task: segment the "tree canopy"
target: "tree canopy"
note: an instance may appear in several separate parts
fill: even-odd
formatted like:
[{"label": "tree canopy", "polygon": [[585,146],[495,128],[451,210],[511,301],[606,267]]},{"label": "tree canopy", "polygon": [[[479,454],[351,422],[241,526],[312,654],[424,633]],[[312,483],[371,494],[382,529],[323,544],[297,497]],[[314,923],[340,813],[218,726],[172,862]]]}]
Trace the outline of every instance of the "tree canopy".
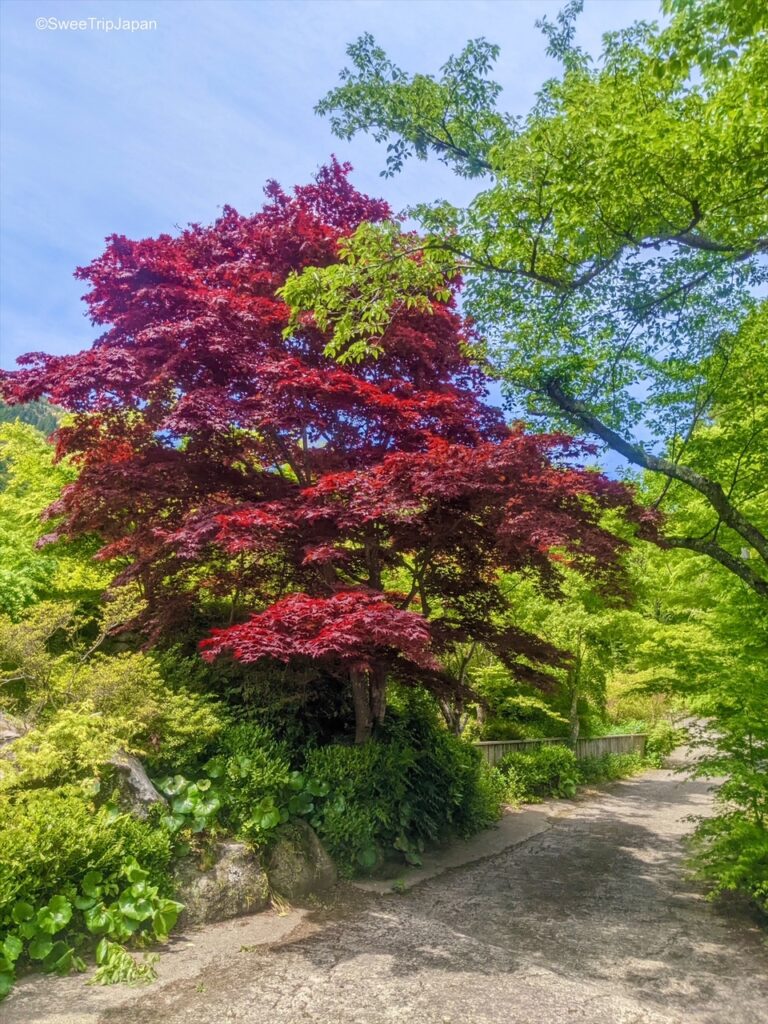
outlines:
[{"label": "tree canopy", "polygon": [[348,244],[338,265],[290,279],[284,293],[296,311],[312,310],[324,326],[335,328],[331,351],[348,360],[377,349],[395,299],[428,305],[459,272],[464,277],[464,307],[476,322],[510,401],[544,424],[589,433],[636,465],[696,491],[711,513],[703,534],[668,533],[667,542],[715,558],[763,597],[768,596],[768,545],[760,479],[767,439],[762,381],[766,374],[765,308],[759,294],[768,273],[768,21],[764,5],[754,0],[693,3],[669,2],[664,27],[642,22],[606,36],[596,62],[573,44],[579,2],[568,3],[556,22],[542,21],[549,52],[562,60],[563,74],[544,83],[533,107],[524,117],[500,110],[501,90],[491,71],[500,49],[483,39],[473,40],[436,75],[406,73],[367,35],[350,46],[341,84],[317,105],[342,139],[364,131],[387,146],[385,175],[396,173],[407,159],[435,156],[461,175],[477,181],[478,193],[465,209],[440,201],[410,211],[420,224],[419,235],[398,226],[362,226]]},{"label": "tree canopy", "polygon": [[579,466],[586,449],[562,434],[536,435],[506,426],[499,412],[486,404],[484,375],[469,359],[473,330],[458,316],[452,296],[426,310],[404,304],[394,311],[379,357],[341,366],[324,353],[330,337],[310,319],[288,328],[290,313],[278,291],[291,273],[336,262],[338,245],[364,221],[381,222],[390,215],[385,203],[356,193],[347,179],[348,168],[335,164],[289,196],[272,183],[266,207],[252,218],[228,209],[213,226],[136,242],[114,236],[103,255],[77,273],[92,285],[87,297],[93,320],[106,329],[93,348],[71,356],[26,355],[26,368],[4,376],[5,395],[21,402],[47,396],[73,414],[57,432],[58,453],[69,457],[80,473],[50,510],[59,519],[54,537],[99,536],[101,557],[121,566],[116,583],[138,583],[146,603],[145,621],[156,635],[169,633],[207,595],[210,610],[218,600],[225,623],[206,648],[210,654],[230,649],[238,659],[315,664],[352,682],[358,704],[358,736],[363,739],[383,712],[387,676],[439,690],[461,685],[441,668],[440,655],[468,637],[485,643],[517,674],[533,679],[567,655],[529,631],[493,625],[505,598],[493,579],[500,568],[530,572],[550,594],[558,591],[558,557],[608,590],[621,590],[619,557],[627,542],[603,524],[605,510],[616,509],[652,532],[653,522],[622,484]]}]

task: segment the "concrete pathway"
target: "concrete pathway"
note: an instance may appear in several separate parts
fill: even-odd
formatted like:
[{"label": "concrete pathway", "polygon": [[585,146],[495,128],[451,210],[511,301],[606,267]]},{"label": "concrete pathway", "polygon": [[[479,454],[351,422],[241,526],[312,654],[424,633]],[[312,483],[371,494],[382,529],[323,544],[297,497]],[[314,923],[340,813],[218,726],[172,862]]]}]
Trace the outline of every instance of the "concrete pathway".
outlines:
[{"label": "concrete pathway", "polygon": [[744,911],[709,905],[683,874],[681,837],[692,828],[687,815],[707,813],[711,803],[706,783],[687,781],[667,770],[651,772],[576,803],[559,802],[528,821],[529,838],[482,860],[446,871],[401,894],[362,891],[351,886],[339,887],[330,905],[276,919],[266,915],[205,930],[178,941],[161,962],[161,981],[139,990],[87,988],[80,979],[28,979],[0,1009],[0,1019],[12,1024],[393,1024],[768,1024],[768,962],[764,934]]}]

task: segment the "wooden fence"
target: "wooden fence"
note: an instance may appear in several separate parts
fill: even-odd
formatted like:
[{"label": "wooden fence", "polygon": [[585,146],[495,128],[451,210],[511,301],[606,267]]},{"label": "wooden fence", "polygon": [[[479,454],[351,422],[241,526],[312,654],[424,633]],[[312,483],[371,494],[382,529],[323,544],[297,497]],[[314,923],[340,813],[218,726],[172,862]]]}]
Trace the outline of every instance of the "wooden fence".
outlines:
[{"label": "wooden fence", "polygon": [[[578,758],[597,757],[607,753],[644,753],[647,738],[646,734],[628,734],[598,737],[591,739],[581,739],[576,742],[575,753]],[[514,752],[528,751],[546,745],[570,745],[567,738],[538,738],[534,739],[499,741],[482,741],[476,743],[486,759],[491,765],[495,765],[505,755]]]}]

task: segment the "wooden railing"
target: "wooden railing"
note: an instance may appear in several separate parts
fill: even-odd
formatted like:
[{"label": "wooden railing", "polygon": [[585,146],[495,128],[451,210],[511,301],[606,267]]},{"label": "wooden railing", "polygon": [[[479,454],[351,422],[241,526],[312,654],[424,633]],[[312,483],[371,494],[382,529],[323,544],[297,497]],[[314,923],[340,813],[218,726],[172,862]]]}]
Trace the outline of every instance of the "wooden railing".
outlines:
[{"label": "wooden railing", "polygon": [[[646,734],[622,734],[577,740],[575,748],[577,758],[597,757],[607,753],[644,753],[647,738]],[[494,741],[481,741],[476,743],[489,763],[494,766],[505,754],[530,750],[547,745],[570,745],[568,738],[538,738],[534,739]]]}]

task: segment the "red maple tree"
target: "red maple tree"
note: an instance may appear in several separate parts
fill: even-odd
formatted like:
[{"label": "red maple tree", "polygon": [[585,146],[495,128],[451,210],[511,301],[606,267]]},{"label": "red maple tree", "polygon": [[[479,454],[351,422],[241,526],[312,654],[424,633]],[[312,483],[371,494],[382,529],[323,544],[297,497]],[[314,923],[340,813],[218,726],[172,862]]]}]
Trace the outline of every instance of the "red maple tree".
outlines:
[{"label": "red maple tree", "polygon": [[0,387],[7,401],[23,402],[44,396],[74,413],[71,422],[57,431],[58,452],[78,461],[79,475],[48,513],[58,521],[52,537],[96,534],[104,540],[100,556],[122,564],[115,583],[138,582],[146,602],[146,624],[157,634],[170,631],[204,592],[228,601],[228,624],[201,642],[207,659],[229,650],[237,660],[314,664],[351,684],[358,740],[364,740],[384,714],[387,681],[393,677],[448,694],[461,685],[441,667],[441,657],[457,643],[474,640],[492,649],[521,679],[545,681],[545,668],[565,656],[544,640],[501,625],[505,605],[496,583],[500,570],[527,570],[556,593],[560,559],[608,586],[615,584],[623,542],[600,524],[605,510],[619,508],[638,522],[645,516],[625,487],[577,464],[586,449],[568,437],[534,435],[506,426],[500,413],[486,404],[486,379],[465,353],[473,338],[452,302],[435,305],[431,312],[403,309],[393,315],[378,359],[341,367],[324,354],[328,339],[310,319],[285,337],[290,313],[278,293],[290,272],[335,261],[339,241],[364,221],[390,217],[386,203],[359,194],[348,181],[349,166],[332,163],[312,183],[287,194],[274,182],[267,186],[268,203],[248,218],[227,207],[213,225],[139,241],[112,235],[103,254],[76,274],[92,286],[86,297],[92,321],[105,329],[89,350],[68,356],[26,355],[20,370],[2,375]]}]

